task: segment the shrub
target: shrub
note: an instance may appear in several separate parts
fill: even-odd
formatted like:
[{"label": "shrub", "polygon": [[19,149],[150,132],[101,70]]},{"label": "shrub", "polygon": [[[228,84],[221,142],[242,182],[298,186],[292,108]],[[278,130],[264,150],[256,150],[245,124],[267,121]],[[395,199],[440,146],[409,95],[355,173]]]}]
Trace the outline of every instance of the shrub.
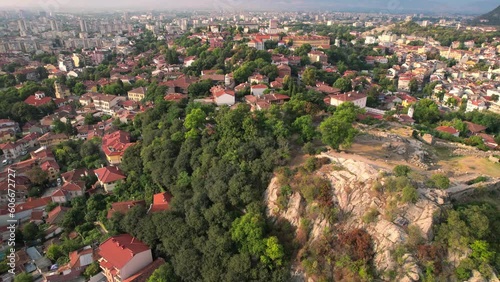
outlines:
[{"label": "shrub", "polygon": [[480,176],[472,180],[467,182],[466,184],[468,185],[472,185],[478,183],[488,181],[488,177],[482,176]]},{"label": "shrub", "polygon": [[310,142],[308,142],[304,144],[302,148],[303,153],[311,155],[315,155],[316,153],[316,148],[315,150],[314,145]]},{"label": "shrub", "polygon": [[410,167],[409,167],[405,165],[397,165],[393,170],[394,174],[399,177],[400,176],[408,176],[408,175],[411,171]]},{"label": "shrub", "polygon": [[450,184],[450,182],[449,178],[442,174],[433,174],[431,178],[431,183],[433,187],[440,189],[445,189],[449,188]]},{"label": "shrub", "polygon": [[407,186],[403,188],[402,193],[402,201],[406,203],[416,203],[418,200],[418,193],[416,189],[414,187],[410,186]]},{"label": "shrub", "polygon": [[363,215],[362,220],[365,224],[368,224],[376,221],[379,214],[378,210],[376,208],[372,208],[369,210]]}]

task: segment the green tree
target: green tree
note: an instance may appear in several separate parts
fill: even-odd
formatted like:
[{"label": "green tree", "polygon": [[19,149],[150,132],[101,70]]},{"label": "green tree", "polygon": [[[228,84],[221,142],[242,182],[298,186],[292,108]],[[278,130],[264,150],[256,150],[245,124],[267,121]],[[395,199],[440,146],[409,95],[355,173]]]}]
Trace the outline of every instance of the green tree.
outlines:
[{"label": "green tree", "polygon": [[25,272],[21,272],[23,273],[17,274],[14,278],[14,282],[33,282],[33,276]]},{"label": "green tree", "polygon": [[93,276],[97,275],[101,270],[98,262],[96,261],[94,261],[94,262],[89,265],[88,265],[83,274],[87,279],[88,279]]},{"label": "green tree", "polygon": [[195,137],[197,136],[201,126],[205,123],[206,119],[206,115],[204,111],[200,108],[196,108],[191,111],[186,117],[185,121],[184,122],[184,127],[189,131],[187,132],[186,133],[186,138]]},{"label": "green tree", "polygon": [[77,82],[73,88],[73,93],[75,93],[77,95],[81,95],[85,93],[86,93],[86,89],[85,85],[81,82]]},{"label": "green tree", "polygon": [[264,227],[265,223],[261,215],[254,213],[248,213],[243,216],[235,220],[232,224],[231,233],[231,237],[233,241],[237,242],[241,251],[253,255],[259,255],[263,253],[266,249],[266,245],[263,240],[264,232]]},{"label": "green tree", "polygon": [[337,150],[342,146],[346,147],[350,146],[355,136],[357,131],[353,128],[352,124],[341,120],[334,116],[328,118],[320,124],[320,130],[322,137],[322,141],[326,144]]},{"label": "green tree", "polygon": [[337,79],[333,85],[333,87],[340,89],[342,93],[346,93],[347,92],[352,91],[352,83],[350,79],[348,78],[343,78],[345,77]]},{"label": "green tree", "polygon": [[433,124],[439,120],[440,116],[440,114],[438,106],[433,100],[427,99],[421,99],[423,100],[419,100],[415,105],[414,118],[418,123],[431,124]]},{"label": "green tree", "polygon": [[168,263],[166,263],[162,265],[157,269],[152,274],[147,281],[148,282],[163,282],[178,281],[179,279],[175,274],[173,267]]},{"label": "green tree", "polygon": [[312,86],[316,85],[316,80],[317,72],[315,68],[307,68],[304,72],[302,76],[302,81],[307,85]]},{"label": "green tree", "polygon": [[51,244],[48,248],[46,252],[46,257],[53,261],[56,261],[61,257],[65,255],[62,250],[62,249],[59,245]]},{"label": "green tree", "polygon": [[296,119],[293,123],[292,126],[294,128],[295,132],[299,133],[301,141],[304,142],[308,142],[314,139],[316,135],[316,131],[313,122],[312,118],[310,115],[306,115]]},{"label": "green tree", "polygon": [[284,254],[283,246],[279,244],[278,238],[274,236],[271,237],[266,239],[265,242],[266,247],[264,255],[261,256],[261,261],[264,263],[269,265],[269,264],[273,263],[278,266],[281,266],[283,262],[282,261]]},{"label": "green tree", "polygon": [[438,188],[439,189],[445,189],[449,188],[450,184],[450,182],[449,178],[442,174],[440,174],[439,173],[431,176],[431,181],[434,187]]},{"label": "green tree", "polygon": [[47,183],[48,179],[48,173],[40,168],[39,166],[36,166],[30,170],[26,173],[28,177],[31,181],[33,184],[40,185]]},{"label": "green tree", "polygon": [[40,236],[40,231],[38,227],[35,223],[31,222],[27,224],[26,224],[22,230],[23,237],[25,241],[33,241],[39,238]]},{"label": "green tree", "polygon": [[393,171],[395,175],[395,176],[399,177],[400,176],[406,176],[411,172],[411,168],[405,165],[396,165],[398,166],[394,167]]}]

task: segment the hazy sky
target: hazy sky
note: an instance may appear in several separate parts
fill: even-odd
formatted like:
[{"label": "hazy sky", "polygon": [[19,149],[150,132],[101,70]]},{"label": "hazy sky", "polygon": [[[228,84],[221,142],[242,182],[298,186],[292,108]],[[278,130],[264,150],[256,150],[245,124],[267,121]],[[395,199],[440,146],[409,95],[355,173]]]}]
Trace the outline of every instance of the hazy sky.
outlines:
[{"label": "hazy sky", "polygon": [[192,9],[213,9],[230,11],[247,10],[320,10],[324,9],[343,10],[349,10],[360,9],[365,11],[388,12],[409,11],[407,10],[422,11],[431,11],[440,13],[453,12],[478,13],[488,12],[500,4],[497,0],[276,0],[272,1],[266,0],[182,0],[178,1],[174,0],[16,0],[0,0],[0,7],[37,9],[49,11],[61,11],[85,9],[98,9],[104,11],[108,11],[128,9],[147,9],[162,10],[187,8]]}]

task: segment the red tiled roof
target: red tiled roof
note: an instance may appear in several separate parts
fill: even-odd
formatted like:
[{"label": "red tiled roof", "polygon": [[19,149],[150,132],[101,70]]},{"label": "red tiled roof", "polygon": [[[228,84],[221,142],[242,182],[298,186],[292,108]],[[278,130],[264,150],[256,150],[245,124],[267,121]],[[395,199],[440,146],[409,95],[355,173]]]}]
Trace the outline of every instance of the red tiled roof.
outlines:
[{"label": "red tiled roof", "polygon": [[268,87],[266,85],[262,84],[256,84],[258,85],[253,85],[252,84],[251,89],[267,89]]},{"label": "red tiled roof", "polygon": [[52,201],[51,197],[45,197],[32,200],[34,199],[29,198],[27,202],[19,204],[16,207],[16,212],[18,212],[35,209],[36,208],[40,208],[45,206],[52,202]]},{"label": "red tiled roof", "polygon": [[31,95],[24,101],[25,103],[36,107],[44,105],[49,103],[53,100],[49,97],[44,97],[40,99],[38,99],[34,96],[36,95]]},{"label": "red tiled roof", "polygon": [[106,135],[105,135],[102,141],[103,142],[102,149],[107,156],[111,156],[122,155],[128,147],[132,146],[135,143],[130,143],[130,133],[120,130]]},{"label": "red tiled roof", "polygon": [[42,211],[33,211],[31,215],[31,220],[34,220],[39,221],[43,220],[43,216],[44,212]]},{"label": "red tiled roof", "polygon": [[487,129],[487,127],[481,125],[466,121],[467,122],[465,122],[469,131],[473,133],[478,133],[483,131]]},{"label": "red tiled roof", "polygon": [[110,219],[114,213],[118,212],[123,214],[127,214],[128,210],[138,205],[145,205],[145,201],[143,200],[130,200],[132,201],[119,202],[113,203],[108,211],[107,216],[108,219]]},{"label": "red tiled roof", "polygon": [[435,129],[438,131],[448,133],[453,135],[454,134],[458,133],[460,132],[455,129],[455,128],[448,126],[440,126]]},{"label": "red tiled roof", "polygon": [[351,101],[355,101],[366,97],[368,96],[362,93],[350,92],[349,93],[334,95],[330,95],[329,97],[336,100],[346,102]]},{"label": "red tiled roof", "polygon": [[67,182],[70,182],[82,179],[82,176],[88,175],[89,171],[89,170],[85,168],[80,168],[82,169],[77,169],[63,173],[61,175],[63,179]]},{"label": "red tiled roof", "polygon": [[99,255],[108,263],[101,263],[102,266],[109,269],[121,269],[136,255],[143,252],[150,250],[150,248],[144,243],[128,234],[124,234],[116,236],[110,238],[101,244],[99,248]]},{"label": "red tiled roof", "polygon": [[48,169],[52,168],[57,171],[59,171],[60,168],[57,162],[53,160],[49,160],[44,162],[40,165],[40,168],[45,171],[50,170]]},{"label": "red tiled roof", "polygon": [[94,172],[97,176],[99,180],[100,181],[104,183],[112,183],[119,180],[125,179],[126,177],[121,171],[118,167],[110,166],[109,167],[105,167],[94,170]]},{"label": "red tiled roof", "polygon": [[65,213],[70,208],[59,206],[56,207],[48,213],[47,219],[47,223],[52,224],[56,221],[56,219]]},{"label": "red tiled roof", "polygon": [[171,93],[164,96],[164,100],[167,101],[179,101],[187,98],[187,95],[178,93]]},{"label": "red tiled roof", "polygon": [[151,212],[155,212],[162,211],[169,209],[169,204],[172,197],[168,192],[164,192],[166,193],[159,193],[154,195],[153,198],[153,203],[151,208]]}]

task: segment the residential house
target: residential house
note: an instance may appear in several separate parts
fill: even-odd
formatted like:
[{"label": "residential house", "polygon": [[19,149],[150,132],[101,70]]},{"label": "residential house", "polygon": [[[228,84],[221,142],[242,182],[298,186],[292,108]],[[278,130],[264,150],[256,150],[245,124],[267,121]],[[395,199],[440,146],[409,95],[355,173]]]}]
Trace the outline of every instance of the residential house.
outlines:
[{"label": "residential house", "polygon": [[256,74],[249,77],[248,82],[251,84],[262,84],[269,83],[269,78],[267,76],[259,74]]},{"label": "residential house", "polygon": [[451,134],[452,135],[456,137],[459,137],[460,132],[453,127],[449,126],[440,126],[436,128],[436,131],[443,133]]},{"label": "residential house", "polygon": [[183,99],[187,99],[189,97],[185,94],[177,93],[170,93],[164,96],[164,100],[170,102],[179,102],[183,100]]},{"label": "residential house", "polygon": [[188,87],[192,84],[198,81],[198,78],[183,75],[178,77],[178,78],[174,80],[170,80],[165,82],[161,82],[160,85],[164,85],[168,87],[168,93],[178,93],[187,94],[188,92]]},{"label": "residential house", "polygon": [[251,88],[251,94],[255,96],[260,96],[264,95],[264,92],[268,89],[267,85],[263,84],[258,84],[256,85],[252,85]]},{"label": "residential house", "polygon": [[48,97],[46,97],[44,92],[39,91],[32,95],[27,98],[26,98],[24,102],[29,105],[37,107],[43,106],[52,103],[52,98]]},{"label": "residential house", "polygon": [[365,108],[366,106],[367,99],[367,95],[363,93],[353,92],[349,92],[347,93],[334,95],[330,95],[326,98],[325,99],[325,103],[334,106],[338,106],[342,104],[347,102],[351,102],[355,105],[361,108]]},{"label": "residential house", "polygon": [[466,124],[467,128],[468,131],[470,135],[476,135],[483,132],[487,129],[487,127],[477,124],[471,122],[465,121],[464,123]]},{"label": "residential house", "polygon": [[159,193],[154,195],[153,198],[153,202],[150,206],[148,212],[158,212],[168,210],[170,206],[170,202],[172,198],[171,194],[167,192],[162,192],[164,193]]},{"label": "residential house", "polygon": [[132,201],[128,201],[112,203],[111,207],[108,211],[107,216],[108,219],[111,219],[113,215],[114,214],[118,212],[124,215],[131,209],[136,206],[145,206],[145,201],[143,200],[130,200]]},{"label": "residential house", "polygon": [[33,148],[39,144],[38,137],[39,135],[36,133],[31,133],[14,142],[11,142],[0,144],[0,148],[3,152],[6,159],[15,159],[26,153],[29,149]]},{"label": "residential house", "polygon": [[[16,175],[15,180],[14,178],[15,184],[15,203],[21,203],[25,202],[25,200],[28,194],[28,190],[31,185],[31,182],[28,177],[24,176]],[[8,204],[11,198],[9,191],[9,183],[8,178],[0,182],[0,205],[4,205]],[[10,185],[11,190],[13,185]],[[10,184],[13,184],[12,180]]]},{"label": "residential house", "polygon": [[144,243],[128,234],[125,234],[112,237],[102,243],[99,248],[99,254],[101,257],[99,261],[100,266],[108,282],[121,282],[134,275],[153,262],[151,249]]},{"label": "residential house", "polygon": [[44,274],[44,281],[49,282],[63,282],[77,280],[83,273],[87,267],[95,261],[96,261],[98,256],[96,251],[90,246],[87,246],[83,248],[69,253],[69,262],[64,265],[59,267],[56,271],[52,271]]},{"label": "residential house", "polygon": [[257,49],[258,50],[263,50],[265,49],[264,42],[260,39],[251,39],[247,44],[248,47]]},{"label": "residential house", "polygon": [[84,180],[85,177],[89,176],[90,172],[91,171],[85,168],[79,168],[81,169],[77,169],[60,174],[63,181],[64,182],[72,182]]},{"label": "residential house", "polygon": [[109,164],[114,165],[120,164],[124,153],[126,149],[134,144],[130,142],[130,133],[120,130],[119,130],[112,133],[105,135],[102,140],[102,145],[101,147],[106,157]]},{"label": "residential house", "polygon": [[46,223],[50,225],[59,225],[62,223],[65,214],[70,208],[57,205],[54,209],[49,212],[48,212],[47,216]]},{"label": "residential house", "polygon": [[93,97],[92,96],[92,100],[96,109],[96,110],[101,111],[107,114],[112,114],[114,113],[114,109],[120,101],[126,101],[126,97],[113,95],[104,94],[100,94]]},{"label": "residential house", "polygon": [[146,94],[147,88],[145,87],[140,87],[129,91],[128,94],[128,99],[130,100],[139,102],[144,99]]},{"label": "residential house", "polygon": [[13,131],[14,133],[20,131],[20,128],[18,123],[9,119],[0,119],[0,132],[8,132]]},{"label": "residential house", "polygon": [[291,76],[291,70],[290,66],[289,66],[285,64],[281,64],[277,67],[278,69],[278,76],[282,78],[284,78],[286,76]]},{"label": "residential house", "polygon": [[112,192],[115,187],[117,183],[125,179],[126,177],[123,173],[118,167],[110,166],[109,167],[105,167],[93,170],[98,179],[97,184],[98,184],[104,188],[107,193]]},{"label": "residential house", "polygon": [[226,105],[231,106],[235,104],[235,95],[234,91],[225,88],[221,86],[217,85],[217,86],[212,87],[210,91],[212,93],[215,104],[219,106],[224,105]]},{"label": "residential house", "polygon": [[327,64],[328,62],[328,57],[325,53],[321,51],[314,50],[310,52],[309,51],[308,56],[309,58],[312,63],[319,62],[322,64]]},{"label": "residential house", "polygon": [[469,99],[467,102],[466,112],[471,112],[475,110],[482,111],[487,109],[485,102],[481,100],[475,100]]},{"label": "residential house", "polygon": [[46,160],[40,164],[40,168],[47,173],[48,178],[50,181],[54,181],[58,176],[58,174],[60,170],[60,168],[58,164],[55,160]]},{"label": "residential house", "polygon": [[143,282],[148,281],[149,277],[151,277],[155,270],[162,266],[165,262],[163,258],[158,258],[150,264],[149,264],[145,267],[132,276],[124,280],[124,282]]},{"label": "residential house", "polygon": [[51,147],[59,144],[65,141],[69,140],[68,136],[64,134],[58,134],[51,132],[49,132],[45,134],[38,138],[38,142],[40,146]]},{"label": "residential house", "polygon": [[85,182],[81,181],[78,181],[74,182],[67,182],[60,188],[55,191],[54,192],[51,196],[53,202],[60,203],[66,203],[77,197],[83,196],[85,188]]},{"label": "residential house", "polygon": [[189,67],[195,62],[196,58],[196,56],[192,56],[184,58],[184,65],[185,67]]},{"label": "residential house", "polygon": [[63,99],[70,96],[71,94],[69,89],[64,85],[63,85],[57,81],[55,81],[54,84],[55,94],[56,98],[61,99]]},{"label": "residential house", "polygon": [[[19,220],[22,222],[30,219],[33,211],[41,211],[45,210],[45,207],[52,202],[52,201],[51,197],[43,197],[45,198],[41,198],[35,199],[29,198],[23,203],[17,204],[15,208],[16,213],[15,214],[15,219]],[[1,226],[3,222],[1,220],[0,222],[0,226]]]}]

